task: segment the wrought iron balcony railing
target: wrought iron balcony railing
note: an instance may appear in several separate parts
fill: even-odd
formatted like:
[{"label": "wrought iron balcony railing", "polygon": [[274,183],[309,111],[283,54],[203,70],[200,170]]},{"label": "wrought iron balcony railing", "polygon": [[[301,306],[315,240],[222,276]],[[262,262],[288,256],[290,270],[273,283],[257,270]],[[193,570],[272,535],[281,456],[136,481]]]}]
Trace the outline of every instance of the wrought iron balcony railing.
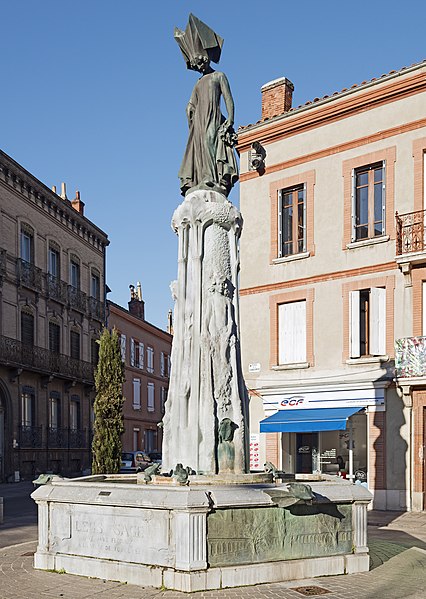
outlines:
[{"label": "wrought iron balcony railing", "polygon": [[93,297],[89,297],[88,299],[89,313],[92,318],[101,322],[105,321],[105,307],[104,303],[100,301]]},{"label": "wrought iron balcony railing", "polygon": [[408,337],[395,340],[395,365],[396,375],[398,378],[417,377],[426,377],[426,337],[420,336],[422,337]]},{"label": "wrought iron balcony railing", "polygon": [[67,429],[59,428],[49,427],[47,433],[47,442],[48,448],[65,448],[68,446],[67,439]]},{"label": "wrought iron balcony railing", "polygon": [[54,276],[50,274],[46,274],[46,292],[48,297],[61,303],[66,304],[68,300],[67,289],[67,284],[59,278]]},{"label": "wrought iron balcony railing", "polygon": [[16,267],[17,281],[19,285],[25,286],[39,292],[43,291],[42,290],[42,270],[34,265],[22,259],[18,258],[16,263]]},{"label": "wrought iron balcony railing", "polygon": [[78,430],[80,429],[69,429],[69,448],[73,449],[82,448],[87,448],[86,435],[86,429]]},{"label": "wrought iron balcony railing", "polygon": [[425,240],[425,226],[426,210],[422,210],[414,212],[399,215],[401,214],[396,213],[397,252],[398,255],[415,252],[420,252],[425,251],[426,247]]},{"label": "wrought iron balcony railing", "polygon": [[70,306],[76,310],[81,312],[86,313],[87,309],[87,295],[79,289],[71,285],[68,285],[68,299]]},{"label": "wrought iron balcony railing", "polygon": [[8,337],[0,336],[0,363],[19,368],[23,368],[48,375],[54,374],[60,378],[75,380],[88,384],[93,385],[94,381],[93,366],[91,363],[75,359],[65,355],[56,353],[46,349],[35,346],[27,345],[17,340]]},{"label": "wrought iron balcony railing", "polygon": [[19,442],[21,448],[42,448],[42,426],[33,426],[21,425],[20,428],[20,438]]}]

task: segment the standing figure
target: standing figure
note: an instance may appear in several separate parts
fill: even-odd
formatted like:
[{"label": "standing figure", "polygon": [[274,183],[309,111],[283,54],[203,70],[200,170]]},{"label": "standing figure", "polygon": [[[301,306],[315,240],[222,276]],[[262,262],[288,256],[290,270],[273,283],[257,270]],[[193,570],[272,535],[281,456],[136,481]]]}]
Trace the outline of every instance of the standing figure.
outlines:
[{"label": "standing figure", "polygon": [[[224,73],[214,71],[210,65],[210,61],[219,62],[223,40],[211,29],[191,14],[185,32],[175,28],[175,38],[179,45],[186,62],[187,68],[201,73],[201,77],[195,85],[187,107],[187,114],[189,129],[188,141],[179,174],[182,195],[186,195],[188,191],[198,189],[208,189],[217,191],[227,196],[238,179],[238,169],[234,152],[236,137],[233,127],[234,121],[234,104],[228,81]],[[220,104],[222,96],[228,115],[226,119],[222,114]]]}]

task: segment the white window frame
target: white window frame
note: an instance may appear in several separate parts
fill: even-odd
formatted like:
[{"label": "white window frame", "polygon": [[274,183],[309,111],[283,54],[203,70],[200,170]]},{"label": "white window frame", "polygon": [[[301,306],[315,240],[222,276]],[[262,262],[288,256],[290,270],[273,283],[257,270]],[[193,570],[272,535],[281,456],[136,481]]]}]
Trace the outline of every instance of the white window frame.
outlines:
[{"label": "white window frame", "polygon": [[374,162],[361,165],[353,169],[352,168],[351,179],[351,242],[360,242],[376,238],[369,236],[365,238],[357,240],[356,237],[356,172],[371,165],[382,163],[383,176],[382,191],[382,235],[385,235],[386,231],[386,160],[376,162],[375,164]]},{"label": "white window frame", "polygon": [[132,405],[134,410],[140,410],[141,408],[141,380],[138,378],[133,378],[133,400]]},{"label": "white window frame", "polygon": [[[307,244],[307,187],[306,183],[303,183],[278,190],[278,258],[293,256],[306,252]],[[303,189],[303,248],[301,251],[293,252],[290,254],[283,255],[283,232],[282,228],[283,206],[283,197],[285,193],[293,190],[295,191]],[[298,241],[294,239],[292,239],[293,248],[297,245]],[[298,218],[293,204],[293,217]],[[297,223],[295,227],[297,231]],[[292,237],[294,232],[292,230]]]},{"label": "white window frame", "polygon": [[[386,355],[386,288],[378,287],[368,288],[370,292],[369,303],[369,332],[370,336],[368,341],[369,351],[369,356],[382,356]],[[350,358],[361,358],[360,320],[361,316],[360,309],[360,294],[362,290],[350,291],[349,329],[350,333],[350,344],[349,351]]]},{"label": "white window frame", "polygon": [[151,412],[155,411],[155,384],[152,382],[148,382],[147,385],[147,410]]},{"label": "white window frame", "polygon": [[305,298],[304,300],[283,303],[278,305],[278,365],[294,364],[299,363],[306,363],[307,359],[307,334],[306,329],[307,319],[307,302]]}]

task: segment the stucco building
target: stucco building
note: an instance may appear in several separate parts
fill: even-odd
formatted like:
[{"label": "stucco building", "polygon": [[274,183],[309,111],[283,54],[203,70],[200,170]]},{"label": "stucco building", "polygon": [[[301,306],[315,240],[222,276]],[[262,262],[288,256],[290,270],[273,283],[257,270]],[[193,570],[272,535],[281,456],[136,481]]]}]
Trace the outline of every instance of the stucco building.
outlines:
[{"label": "stucco building", "polygon": [[251,395],[252,466],[261,467],[267,459],[289,472],[340,471],[350,474],[366,472],[368,487],[374,494],[373,507],[381,509],[425,509],[426,355],[423,337],[426,333],[426,249],[424,237],[426,122],[426,61],[292,108],[293,83],[283,77],[262,87],[262,119],[239,130],[239,149],[241,157],[241,209],[244,219],[241,247],[241,331],[244,373]]},{"label": "stucco building", "polygon": [[135,290],[132,286],[128,310],[108,300],[108,327],[118,329],[120,337],[122,357],[125,365],[125,382],[123,388],[125,400],[123,410],[125,432],[122,438],[124,451],[143,450],[149,452],[161,452],[162,436],[162,428],[157,425],[162,421],[169,380],[172,335],[158,328],[145,320],[145,312],[140,283]]},{"label": "stucco building", "polygon": [[38,472],[76,473],[90,467],[91,419],[91,405],[94,395],[93,363],[97,360],[97,337],[105,317],[105,257],[108,240],[106,234],[84,216],[84,205],[78,191],[72,202],[67,199],[64,184],[60,196],[4,153],[0,151],[0,481],[32,477]]}]

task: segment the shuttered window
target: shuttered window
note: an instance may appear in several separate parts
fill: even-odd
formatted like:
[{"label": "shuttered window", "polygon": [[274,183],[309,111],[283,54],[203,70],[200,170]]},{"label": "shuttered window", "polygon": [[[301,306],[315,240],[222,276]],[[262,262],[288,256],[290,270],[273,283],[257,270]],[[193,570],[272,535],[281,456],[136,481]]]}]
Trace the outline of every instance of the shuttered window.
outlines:
[{"label": "shuttered window", "polygon": [[141,407],[141,383],[140,379],[134,377],[133,382],[133,408],[136,409],[140,409]]},{"label": "shuttered window", "polygon": [[29,387],[24,387],[21,394],[21,425],[25,427],[33,427],[35,424],[35,394],[33,389]]},{"label": "shuttered window", "polygon": [[126,356],[126,335],[122,334],[120,336],[120,343],[121,357],[123,362],[125,362]]},{"label": "shuttered window", "polygon": [[144,367],[144,345],[143,343],[139,343],[139,356],[138,367],[141,369],[145,368]]},{"label": "shuttered window", "polygon": [[54,392],[54,391],[50,393],[49,400],[49,429],[56,429],[60,428],[61,419],[60,396],[59,392]]},{"label": "shuttered window", "polygon": [[21,312],[21,340],[23,344],[27,345],[34,346],[34,316],[26,312]]},{"label": "shuttered window", "polygon": [[80,335],[79,333],[75,331],[71,331],[70,334],[70,353],[72,358],[80,360]]},{"label": "shuttered window", "polygon": [[147,385],[148,396],[147,401],[147,407],[148,411],[154,411],[155,409],[155,387],[154,383],[149,382]]},{"label": "shuttered window", "polygon": [[155,372],[154,371],[154,349],[151,347],[147,347],[147,371],[151,373]]},{"label": "shuttered window", "polygon": [[278,344],[279,342],[278,352],[279,364],[306,363],[306,300],[282,304],[278,305]]},{"label": "shuttered window", "polygon": [[75,431],[81,429],[81,418],[80,397],[77,395],[72,395],[70,403],[70,429]]},{"label": "shuttered window", "polygon": [[130,340],[130,364],[131,366],[135,366],[135,341],[132,337]]},{"label": "shuttered window", "polygon": [[353,229],[352,236],[352,241],[372,238],[385,234],[385,163],[381,162],[374,164],[365,166],[358,168],[353,171],[352,210]]},{"label": "shuttered window", "polygon": [[358,358],[362,356],[381,356],[386,354],[386,288],[371,288],[371,289],[351,291],[350,296],[349,326],[350,334],[350,358]]},{"label": "shuttered window", "polygon": [[57,354],[61,353],[60,352],[60,327],[57,323],[49,322],[49,350]]},{"label": "shuttered window", "polygon": [[279,190],[278,214],[279,230],[279,257],[283,257],[288,256],[306,251],[306,185],[300,185],[292,188]]}]

